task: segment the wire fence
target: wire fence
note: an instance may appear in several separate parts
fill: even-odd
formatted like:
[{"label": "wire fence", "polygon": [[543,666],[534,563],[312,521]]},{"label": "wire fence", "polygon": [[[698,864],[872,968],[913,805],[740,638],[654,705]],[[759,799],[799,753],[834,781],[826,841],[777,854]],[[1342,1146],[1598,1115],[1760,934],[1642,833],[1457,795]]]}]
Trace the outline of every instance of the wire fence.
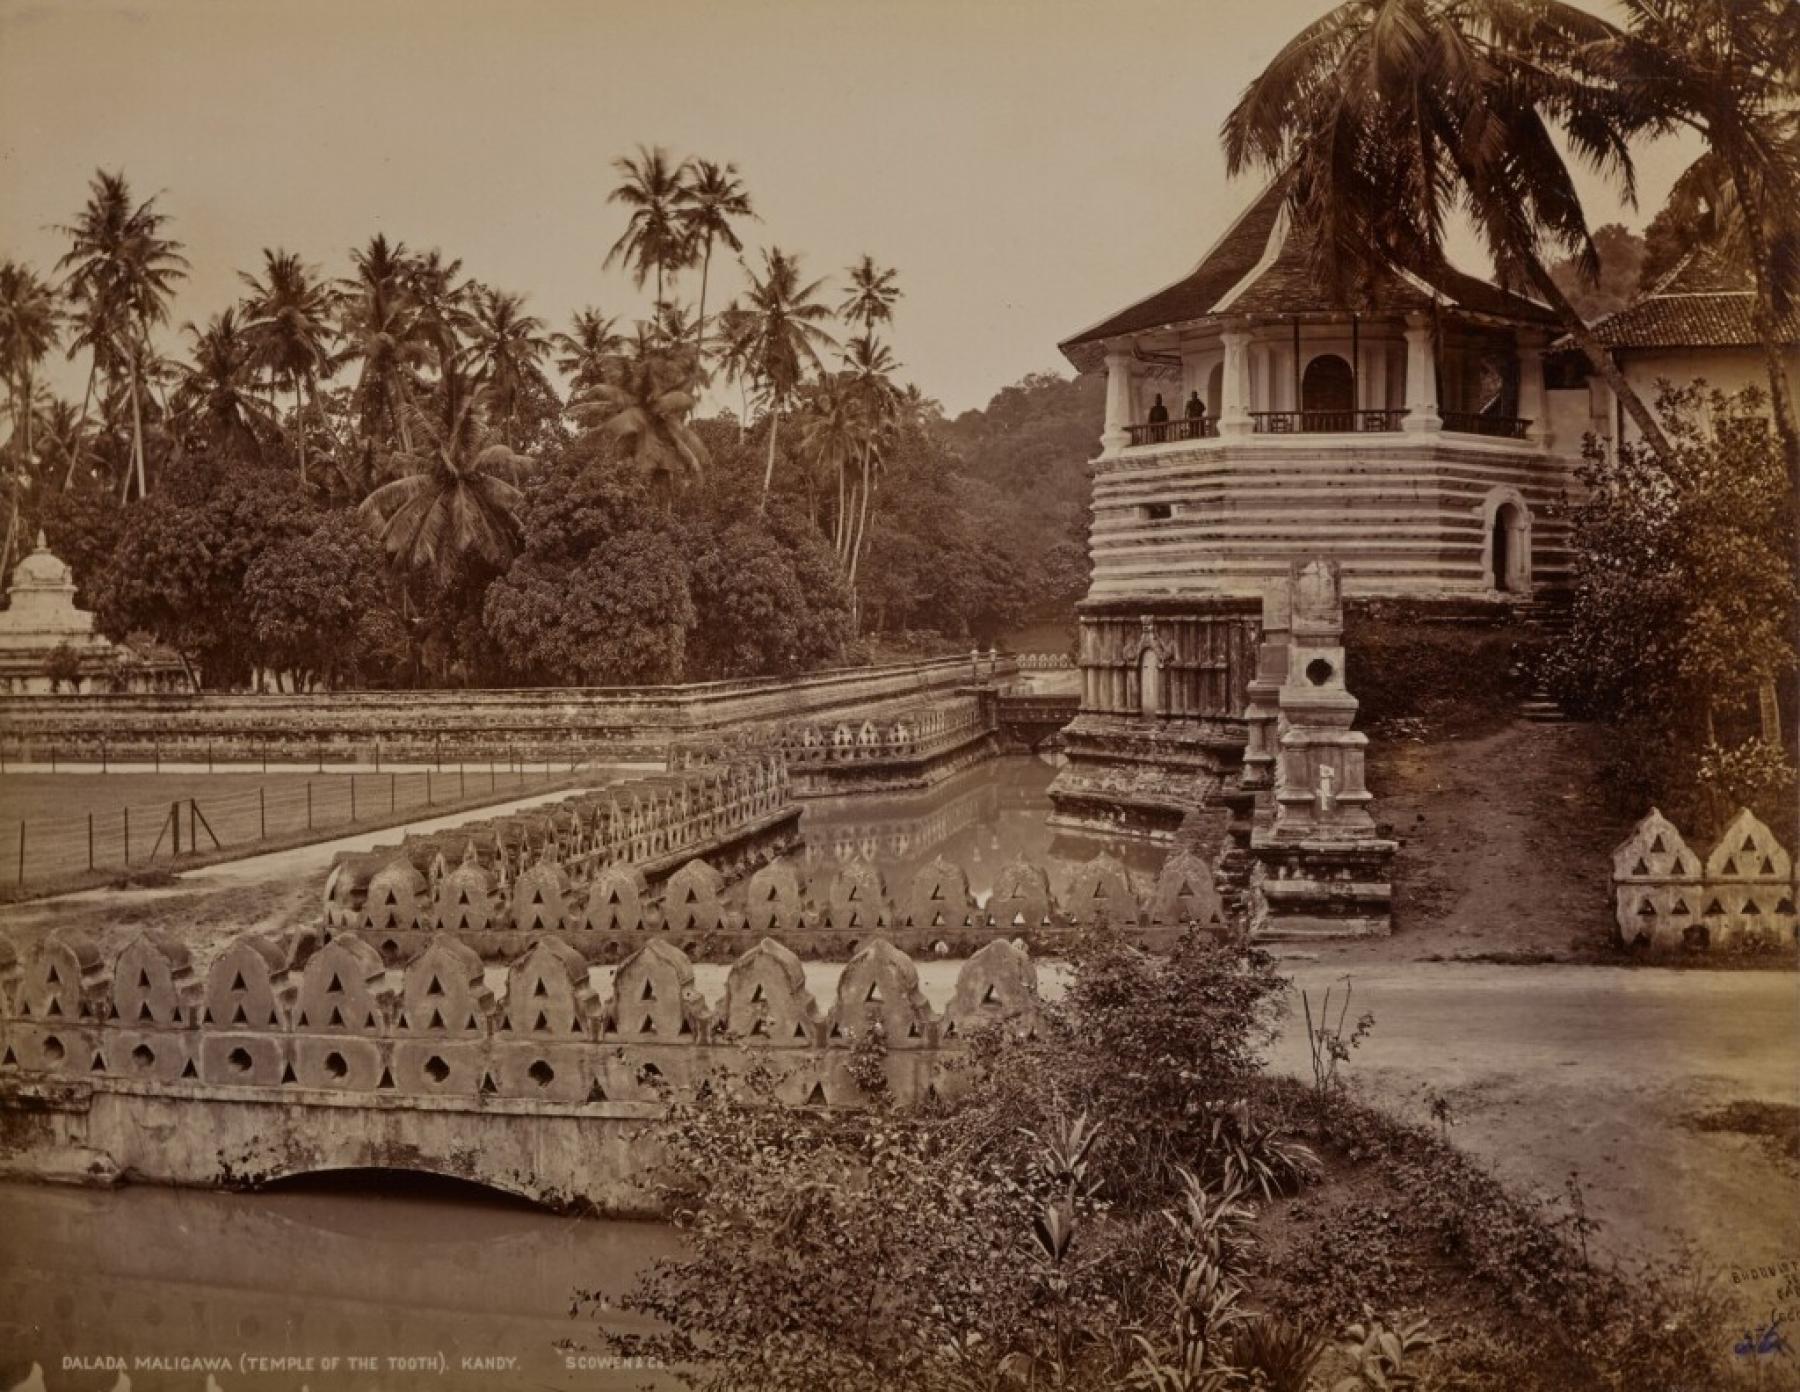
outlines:
[{"label": "wire fence", "polygon": [[565,775],[570,767],[541,764],[458,764],[446,769],[286,776],[246,789],[134,803],[71,817],[17,819],[11,846],[0,846],[0,874],[20,886],[95,871],[112,871],[166,864],[181,855],[283,840],[322,830],[392,822],[408,812],[525,791]]}]

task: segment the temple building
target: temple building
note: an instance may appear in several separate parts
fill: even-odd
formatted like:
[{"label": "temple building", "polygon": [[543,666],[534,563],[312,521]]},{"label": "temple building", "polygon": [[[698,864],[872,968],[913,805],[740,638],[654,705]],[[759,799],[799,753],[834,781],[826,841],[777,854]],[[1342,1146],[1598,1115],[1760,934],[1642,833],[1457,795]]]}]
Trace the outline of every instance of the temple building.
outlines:
[{"label": "temple building", "polygon": [[[1696,248],[1631,305],[1599,320],[1593,327],[1594,336],[1612,352],[1626,378],[1643,399],[1654,406],[1659,380],[1685,385],[1698,378],[1729,393],[1754,385],[1768,396],[1767,360],[1752,320],[1753,277],[1746,262],[1707,248]],[[1586,380],[1591,393],[1588,428],[1607,440],[1635,440],[1638,432],[1605,383],[1597,377],[1587,378],[1585,362],[1564,343],[1554,365],[1564,369],[1571,383]],[[1795,309],[1776,325],[1790,381],[1800,381],[1800,309]]]},{"label": "temple building", "polygon": [[94,631],[94,615],[75,606],[76,588],[70,567],[51,552],[41,531],[34,550],[14,567],[7,608],[0,611],[0,694],[70,694],[131,691],[188,691],[193,685],[177,653],[147,642],[114,643]]},{"label": "temple building", "polygon": [[1107,372],[1105,425],[1093,471],[1090,590],[1078,610],[1082,709],[1064,735],[1068,764],[1052,790],[1059,823],[1168,832],[1198,790],[1233,784],[1246,737],[1242,716],[1257,660],[1262,600],[1299,562],[1330,561],[1345,601],[1394,597],[1501,616],[1567,584],[1567,527],[1554,507],[1574,485],[1574,462],[1592,422],[1593,396],[1585,383],[1550,390],[1544,366],[1557,321],[1543,304],[1447,266],[1391,271],[1363,289],[1353,309],[1332,297],[1310,272],[1307,240],[1294,232],[1280,183],[1263,190],[1186,276],[1060,344],[1076,369]]}]

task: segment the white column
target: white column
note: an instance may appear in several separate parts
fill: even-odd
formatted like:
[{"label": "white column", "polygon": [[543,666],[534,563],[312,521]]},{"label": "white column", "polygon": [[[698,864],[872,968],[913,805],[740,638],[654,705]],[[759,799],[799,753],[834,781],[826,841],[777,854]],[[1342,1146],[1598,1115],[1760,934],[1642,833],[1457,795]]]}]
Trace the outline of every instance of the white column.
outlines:
[{"label": "white column", "polygon": [[1250,415],[1249,333],[1242,324],[1233,324],[1222,333],[1221,339],[1224,349],[1220,417],[1218,427],[1221,435],[1245,435],[1251,433],[1253,425]]},{"label": "white column", "polygon": [[1406,401],[1408,412],[1403,422],[1404,429],[1413,432],[1442,430],[1442,419],[1439,415],[1432,326],[1423,314],[1408,314],[1406,321],[1405,335],[1407,350]]},{"label": "white column", "polygon": [[1128,352],[1108,352],[1105,359],[1108,371],[1104,432],[1101,438],[1102,458],[1116,455],[1130,443],[1126,427],[1133,421],[1134,404],[1132,358]]},{"label": "white column", "polygon": [[1388,406],[1387,359],[1388,347],[1385,341],[1378,341],[1373,344],[1364,346],[1365,368],[1367,380],[1362,386],[1363,404],[1364,409],[1385,410]]},{"label": "white column", "polygon": [[1538,448],[1547,448],[1550,443],[1547,396],[1545,391],[1542,355],[1543,339],[1537,334],[1521,334],[1517,344],[1518,370],[1518,415],[1530,421],[1526,431],[1526,440]]}]

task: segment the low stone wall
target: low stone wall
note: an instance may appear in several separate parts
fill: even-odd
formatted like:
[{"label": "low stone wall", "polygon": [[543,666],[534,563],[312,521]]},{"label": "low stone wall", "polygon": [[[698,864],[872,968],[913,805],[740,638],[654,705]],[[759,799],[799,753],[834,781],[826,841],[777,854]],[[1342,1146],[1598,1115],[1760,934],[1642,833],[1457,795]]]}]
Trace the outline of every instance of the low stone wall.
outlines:
[{"label": "low stone wall", "polygon": [[1796,942],[1796,904],[1800,891],[1793,860],[1766,825],[1745,808],[1728,826],[1703,862],[1687,845],[1679,830],[1654,807],[1612,854],[1615,916],[1621,942],[1628,946],[1642,944],[1655,948],[1721,949],[1794,946]]},{"label": "low stone wall", "polygon": [[801,676],[644,688],[329,693],[302,695],[233,693],[0,696],[0,755],[6,763],[64,761],[248,761],[336,763],[549,760],[559,764],[661,753],[670,741],[730,728],[769,727],[808,713],[875,710],[896,702],[914,702],[971,680],[1012,674],[1012,661],[992,654],[829,671]]},{"label": "low stone wall", "polygon": [[510,956],[522,949],[529,937],[562,924],[567,906],[592,897],[596,883],[612,871],[624,874],[646,893],[688,862],[704,856],[723,878],[736,878],[798,846],[801,809],[791,800],[787,764],[779,753],[762,757],[741,755],[718,764],[694,766],[564,798],[552,803],[336,857],[324,891],[325,928],[358,933],[389,960],[415,949],[421,932],[452,931],[489,956]]},{"label": "low stone wall", "polygon": [[587,961],[615,963],[654,943],[672,943],[690,958],[724,962],[771,935],[804,957],[851,958],[876,937],[921,955],[966,956],[997,940],[1018,941],[1037,951],[1064,947],[1083,927],[1105,922],[1148,947],[1163,947],[1192,926],[1222,932],[1226,922],[1208,862],[1191,852],[1170,855],[1147,902],[1136,896],[1124,867],[1113,857],[1099,855],[1077,870],[1059,901],[1044,867],[1020,860],[1002,868],[986,904],[977,904],[963,868],[940,857],[895,886],[879,865],[857,857],[828,868],[806,885],[791,862],[774,859],[734,888],[706,860],[693,860],[667,878],[658,896],[635,867],[617,864],[600,870],[581,893],[574,892],[554,861],[535,865],[503,890],[495,874],[476,859],[426,883],[408,859],[382,869],[368,883],[360,909],[336,895],[328,904],[327,934],[365,940],[387,961],[403,960],[446,932],[489,959],[514,954],[549,934]]},{"label": "low stone wall", "polygon": [[794,794],[801,797],[927,788],[995,752],[991,702],[969,695],[923,705],[910,706],[887,716],[851,720],[795,722],[781,728],[774,745],[786,758]]},{"label": "low stone wall", "polygon": [[302,1172],[364,1166],[421,1169],[475,1180],[550,1203],[627,1214],[652,1207],[639,1182],[653,1153],[640,1134],[670,1103],[754,1066],[774,1070],[777,1100],[799,1106],[855,1106],[865,1101],[849,1067],[856,1042],[879,1032],[889,1092],[904,1105],[956,1084],[953,1062],[969,1035],[989,1026],[1030,1032],[1039,1010],[1035,967],[1021,948],[997,941],[962,966],[953,999],[940,1015],[925,1002],[912,961],[886,941],[870,940],[840,973],[833,1003],[821,1009],[793,952],[765,939],[735,961],[717,1002],[697,993],[690,960],[666,941],[647,942],[618,967],[604,998],[590,986],[588,965],[567,943],[547,936],[493,978],[469,946],[440,934],[394,971],[362,941],[240,937],[199,977],[185,946],[157,935],[134,939],[109,966],[81,934],[52,934],[22,962],[0,956],[0,1175],[99,1182],[128,1177],[177,1184],[247,1186]]}]

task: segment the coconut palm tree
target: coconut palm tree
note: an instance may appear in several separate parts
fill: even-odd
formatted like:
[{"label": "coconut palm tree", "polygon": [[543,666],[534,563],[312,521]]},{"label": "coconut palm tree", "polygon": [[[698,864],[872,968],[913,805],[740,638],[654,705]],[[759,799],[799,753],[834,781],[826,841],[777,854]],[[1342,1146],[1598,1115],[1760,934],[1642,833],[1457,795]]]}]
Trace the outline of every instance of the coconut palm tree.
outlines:
[{"label": "coconut palm tree", "polygon": [[406,283],[410,268],[403,243],[390,243],[380,233],[363,250],[351,252],[356,274],[343,285],[341,332],[345,345],[338,360],[359,362],[359,374],[351,393],[350,408],[365,442],[384,444],[398,440],[403,453],[412,454],[411,417],[418,370],[430,361],[432,351]]},{"label": "coconut palm tree", "polygon": [[636,157],[620,157],[613,166],[624,178],[607,199],[631,208],[627,227],[609,251],[603,264],[608,267],[621,260],[630,268],[636,285],[641,288],[653,273],[655,280],[655,303],[663,303],[665,273],[691,264],[693,245],[680,210],[688,169],[688,162],[672,163],[668,153],[661,145],[648,149],[640,145]]},{"label": "coconut palm tree", "polygon": [[515,443],[514,434],[524,403],[533,398],[555,400],[555,391],[541,366],[552,350],[542,320],[523,312],[524,296],[479,286],[473,294],[468,343],[462,352],[460,365],[481,391],[489,420],[498,422],[503,440],[510,448]]},{"label": "coconut palm tree", "polygon": [[193,364],[184,368],[170,403],[174,418],[201,434],[211,450],[226,458],[248,461],[261,459],[265,441],[279,429],[274,409],[259,395],[256,377],[266,360],[257,336],[229,308],[212,317],[203,329],[190,322],[183,326],[192,339]]},{"label": "coconut palm tree", "polygon": [[436,361],[440,364],[456,356],[473,328],[473,303],[478,287],[474,281],[462,277],[462,260],[446,258],[439,249],[433,248],[427,252],[407,258],[399,274],[415,312],[417,333],[430,347]]},{"label": "coconut palm tree", "polygon": [[10,260],[0,263],[0,373],[4,373],[12,432],[28,462],[34,457],[33,438],[38,365],[58,343],[64,316],[53,288],[27,266]]},{"label": "coconut palm tree", "polygon": [[392,458],[399,475],[373,490],[360,506],[361,513],[374,525],[392,565],[401,578],[422,572],[445,580],[473,558],[501,570],[516,556],[520,543],[519,514],[524,498],[521,486],[531,461],[495,440],[483,418],[475,386],[453,367],[445,373],[432,415],[418,412],[413,435],[421,444]]},{"label": "coconut palm tree", "polygon": [[747,191],[739,179],[735,164],[700,159],[690,162],[677,194],[678,219],[689,247],[699,247],[702,272],[695,343],[696,354],[703,366],[706,325],[706,303],[711,257],[715,243],[722,243],[734,254],[742,253],[743,245],[732,224],[732,219],[756,217]]},{"label": "coconut palm tree", "polygon": [[691,349],[663,342],[648,326],[641,326],[631,351],[610,360],[603,380],[578,392],[569,404],[569,414],[584,428],[602,431],[613,439],[671,508],[675,488],[700,482],[710,461],[708,450],[687,421],[696,401],[697,372]]},{"label": "coconut palm tree", "polygon": [[255,366],[269,374],[271,383],[281,380],[291,385],[294,398],[293,430],[297,441],[300,482],[303,488],[308,482],[305,400],[310,398],[317,413],[317,382],[333,369],[335,332],[331,320],[336,298],[331,286],[291,251],[265,249],[263,277],[240,273],[240,279],[251,292],[245,306],[246,323],[242,327]]},{"label": "coconut palm tree", "polygon": [[1289,41],[1243,94],[1222,127],[1228,170],[1232,175],[1259,164],[1285,180],[1289,210],[1310,235],[1315,269],[1323,282],[1342,291],[1393,266],[1426,268],[1444,262],[1444,224],[1453,209],[1467,211],[1496,265],[1521,269],[1658,454],[1669,452],[1662,427],[1548,272],[1545,249],[1570,253],[1587,276],[1598,277],[1599,261],[1558,136],[1585,162],[1619,178],[1629,197],[1634,173],[1627,140],[1639,116],[1616,92],[1570,72],[1564,56],[1615,33],[1608,23],[1558,0],[1343,0]]},{"label": "coconut palm tree", "polygon": [[833,477],[836,485],[836,510],[833,523],[833,547],[840,559],[848,554],[852,515],[848,476],[852,461],[858,457],[863,443],[863,414],[845,373],[825,373],[807,394],[800,428],[802,449],[817,474]]},{"label": "coconut palm tree", "polygon": [[[181,255],[181,244],[163,235],[169,218],[155,208],[156,196],[134,205],[124,174],[97,171],[90,183],[89,199],[74,223],[58,229],[71,239],[71,247],[58,263],[58,269],[70,271],[67,285],[71,294],[86,305],[97,331],[101,324],[116,343],[106,359],[125,368],[132,416],[132,471],[141,497],[147,490],[141,369],[151,328],[165,321],[175,282],[185,276],[186,259]],[[101,361],[98,334],[90,340],[97,369]]]},{"label": "coconut palm tree", "polygon": [[627,340],[616,331],[616,320],[605,316],[595,307],[587,306],[572,317],[570,331],[553,333],[550,341],[557,354],[556,367],[570,379],[571,387],[575,391],[598,384],[605,379],[608,364],[623,351]]},{"label": "coconut palm tree", "polygon": [[802,282],[798,257],[786,254],[776,247],[763,252],[763,274],[742,266],[749,284],[746,293],[746,361],[768,406],[770,421],[768,454],[762,493],[765,502],[772,483],[781,413],[789,405],[809,366],[818,367],[818,348],[834,346],[835,340],[820,324],[831,317],[831,311],[815,298],[825,281]]},{"label": "coconut palm tree", "polygon": [[867,528],[869,509],[884,446],[892,435],[899,416],[902,399],[891,378],[900,366],[885,345],[875,338],[872,329],[850,341],[845,354],[845,376],[860,418],[860,477],[858,515],[852,540],[845,555],[847,579],[853,590]]},{"label": "coconut palm tree", "polygon": [[1800,295],[1800,55],[1800,7],[1787,0],[1622,0],[1625,28],[1575,54],[1574,61],[1616,87],[1647,129],[1664,132],[1688,128],[1704,136],[1708,148],[1677,181],[1671,200],[1706,206],[1714,237],[1740,243],[1754,278],[1753,324],[1764,349],[1771,397],[1794,488],[1800,492],[1800,428],[1779,342],[1778,323]]},{"label": "coconut palm tree", "polygon": [[733,300],[719,315],[720,339],[717,362],[720,375],[727,381],[735,382],[740,390],[740,410],[738,414],[738,439],[740,446],[745,438],[748,424],[750,391],[756,382],[755,360],[756,318]]},{"label": "coconut palm tree", "polygon": [[902,295],[897,284],[897,271],[892,268],[881,269],[866,252],[858,262],[847,270],[849,289],[839,309],[840,317],[851,323],[861,323],[865,331],[872,330],[877,323],[892,322],[894,304]]}]

